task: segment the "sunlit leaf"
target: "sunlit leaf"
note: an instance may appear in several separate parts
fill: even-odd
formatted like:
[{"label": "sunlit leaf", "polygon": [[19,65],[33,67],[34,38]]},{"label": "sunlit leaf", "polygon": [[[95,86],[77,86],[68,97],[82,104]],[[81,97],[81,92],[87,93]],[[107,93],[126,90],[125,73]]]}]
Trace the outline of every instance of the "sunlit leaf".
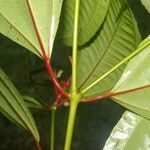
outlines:
[{"label": "sunlit leaf", "polygon": [[39,136],[38,131],[35,124],[34,120],[22,97],[16,89],[8,78],[2,70],[1,68],[0,70],[0,110],[7,118],[25,128],[30,131],[37,141],[39,141]]},{"label": "sunlit leaf", "polygon": [[[81,0],[79,18],[79,39],[78,44],[81,45],[85,43],[91,39],[95,34],[98,30],[102,24],[106,15],[109,5],[109,1],[111,0],[86,0],[86,3],[85,0]],[[61,38],[61,39],[64,43],[68,45],[72,45],[73,32],[74,24],[74,20],[75,0],[65,0],[63,6],[60,22],[59,35],[58,39],[59,38]]]},{"label": "sunlit leaf", "polygon": [[128,111],[126,111],[123,115],[122,117],[113,130],[104,147],[103,150],[149,150],[150,146],[150,121],[135,114]]},{"label": "sunlit leaf", "polygon": [[[136,22],[130,8],[128,4],[125,0],[119,1],[121,0],[111,0],[110,5],[107,16],[102,29],[101,29],[97,35],[96,39],[94,39],[92,43],[78,52],[78,86],[80,90],[84,89],[96,80],[101,76],[112,68],[131,53],[135,50],[140,41],[140,37]],[[126,64],[124,64],[114,72],[108,76],[102,81],[87,92],[84,96],[88,97],[88,96],[100,94],[107,92],[108,92],[114,87],[116,83],[119,79],[124,69],[125,65]]]},{"label": "sunlit leaf", "polygon": [[[132,89],[147,85],[150,85],[150,46],[146,48],[131,60],[127,66],[122,76],[119,81],[116,85],[112,91],[115,92],[122,91],[130,89]],[[145,88],[137,91],[113,97],[114,100],[127,108],[141,115],[150,119],[150,86],[149,88]]]}]

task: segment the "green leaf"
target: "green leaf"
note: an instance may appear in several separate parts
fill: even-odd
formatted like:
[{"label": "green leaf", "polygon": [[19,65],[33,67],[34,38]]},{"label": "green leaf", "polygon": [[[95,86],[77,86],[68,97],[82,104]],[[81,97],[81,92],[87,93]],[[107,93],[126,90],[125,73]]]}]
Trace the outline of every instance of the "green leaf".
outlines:
[{"label": "green leaf", "polygon": [[[113,92],[123,91],[125,90],[132,89],[147,85],[150,85],[150,46],[146,48],[132,59],[131,60],[124,71],[122,76],[119,81],[116,85],[112,91]],[[120,104],[138,114],[148,118],[150,119],[150,103],[149,99],[150,95],[150,88],[147,88],[140,90],[125,94],[113,97],[113,101],[114,100]],[[150,35],[148,39],[149,41],[150,39]],[[141,43],[140,47],[142,45]]]},{"label": "green leaf", "polygon": [[[101,29],[97,35],[96,39],[88,46],[84,48],[78,52],[78,86],[80,90],[82,90],[86,88],[86,87],[90,85],[101,76],[107,72],[117,64],[123,59],[133,52],[136,48],[140,41],[140,37],[136,22],[134,17],[128,4],[125,0],[119,1],[121,0],[111,0],[110,5],[107,16],[102,29]],[[90,96],[102,94],[110,91],[114,87],[116,83],[119,79],[126,65],[122,65],[122,66],[108,76],[98,84],[96,85],[86,93],[85,92],[84,97],[88,97]]]},{"label": "green leaf", "polygon": [[[102,24],[106,15],[109,5],[109,1],[111,0],[86,0],[86,3],[85,0],[81,0],[80,8],[79,25],[79,39],[78,44],[81,45],[85,43],[91,39],[95,34],[98,30]],[[72,44],[73,35],[74,21],[74,12],[75,0],[65,0],[63,4],[62,12],[60,21],[59,34],[59,38],[67,45],[71,46]]]},{"label": "green leaf", "polygon": [[104,147],[103,150],[149,150],[150,146],[149,143],[150,145],[150,121],[135,114],[128,111],[126,111],[123,115],[122,117],[113,130]]},{"label": "green leaf", "polygon": [[[27,1],[25,0],[0,0],[0,33],[8,37],[14,41],[25,47],[40,57],[42,57],[42,52],[40,48],[39,44],[32,20],[31,21],[31,16],[29,12],[29,9],[27,5]],[[57,29],[58,26],[60,13],[63,0],[58,1],[48,0],[41,1],[33,0],[29,0],[30,5],[33,13],[34,18],[41,37],[42,42],[43,42],[46,53],[50,58],[52,51],[52,49]]]},{"label": "green leaf", "polygon": [[142,3],[148,11],[150,14],[150,1],[148,0],[141,0]]},{"label": "green leaf", "polygon": [[28,108],[27,108],[25,103],[22,97],[13,85],[4,72],[0,68],[0,110],[6,117],[12,121],[16,122],[16,123],[30,131],[37,141],[39,141],[39,134],[32,116]]},{"label": "green leaf", "polygon": [[40,109],[42,108],[42,105],[35,99],[29,96],[23,96],[23,98],[25,102],[27,107],[31,108],[35,108]]}]

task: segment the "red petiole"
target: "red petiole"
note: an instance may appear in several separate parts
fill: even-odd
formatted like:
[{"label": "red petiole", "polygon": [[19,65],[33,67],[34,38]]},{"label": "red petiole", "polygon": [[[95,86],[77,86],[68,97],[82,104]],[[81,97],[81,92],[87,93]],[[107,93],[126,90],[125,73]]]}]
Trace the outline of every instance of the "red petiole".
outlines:
[{"label": "red petiole", "polygon": [[[64,96],[60,93],[59,93],[56,99],[54,105],[55,103],[56,108],[58,106],[60,102],[63,97]],[[69,77],[69,79],[64,83],[63,88],[65,91],[69,86],[71,81],[71,77]]]},{"label": "red petiole", "polygon": [[50,77],[51,78],[53,82],[55,87],[58,91],[60,93],[65,97],[69,98],[70,97],[68,93],[66,93],[58,81],[52,68],[51,65],[50,61],[46,53],[41,37],[37,27],[35,19],[31,8],[29,0],[25,0],[27,1],[27,3],[31,17],[35,30],[35,32],[36,32],[40,47],[42,51],[44,60],[45,62],[46,68]]},{"label": "red petiole", "polygon": [[141,90],[146,88],[150,88],[150,84],[136,88],[123,91],[115,92],[113,93],[109,93],[102,95],[89,98],[83,98],[82,101],[87,103],[88,102],[92,102],[98,100],[102,100],[108,98],[110,98],[114,96],[125,94],[136,91]]}]

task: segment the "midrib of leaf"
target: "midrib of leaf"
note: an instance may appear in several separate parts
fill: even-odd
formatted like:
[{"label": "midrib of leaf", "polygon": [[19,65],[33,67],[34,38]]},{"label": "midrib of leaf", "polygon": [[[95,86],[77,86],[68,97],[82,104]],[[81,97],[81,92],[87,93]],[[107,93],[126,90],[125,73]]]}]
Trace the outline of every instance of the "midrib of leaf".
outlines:
[{"label": "midrib of leaf", "polygon": [[12,27],[25,39],[35,50],[42,59],[42,55],[41,54],[38,50],[36,46],[32,43],[31,42],[18,28],[16,28],[14,24],[11,24],[13,23],[9,21],[6,16],[4,16],[1,12],[0,14]]},{"label": "midrib of leaf", "polygon": [[[146,55],[140,63],[135,67],[134,72],[133,70],[131,74],[130,72],[130,75],[120,84],[117,88],[111,91],[113,91],[113,92],[117,91],[118,88],[119,89],[122,85],[123,84],[128,80],[129,80],[132,75],[136,72],[137,69],[138,71],[138,67],[142,65],[144,62],[144,58],[145,60],[148,56],[149,58],[149,55]],[[134,88],[136,88],[135,86]],[[141,86],[142,86],[142,85],[141,84]]]},{"label": "midrib of leaf", "polygon": [[[4,82],[2,78],[0,78],[0,82],[6,87],[14,98],[15,98],[17,103],[25,114],[26,114],[26,116],[33,128],[34,126],[35,128],[35,126],[30,119],[30,118],[22,106],[17,99],[15,93],[14,95],[13,91],[11,91],[10,87]],[[30,131],[32,131],[28,125],[26,123],[19,115],[16,111],[14,107],[13,107],[9,101],[6,102],[10,104],[8,105],[11,106],[11,107],[19,117],[24,123]],[[8,98],[4,95],[5,94],[1,92],[1,93],[5,98],[6,99]],[[36,130],[34,127],[35,132]]]},{"label": "midrib of leaf", "polygon": [[111,47],[112,41],[113,41],[115,36],[117,32],[121,21],[123,16],[122,14],[122,17],[119,18],[118,23],[115,29],[111,39],[107,47],[106,46],[106,50],[102,56],[98,61],[90,73],[86,78],[84,82],[79,86],[79,89],[81,89],[84,85],[94,72],[97,68],[99,64],[100,64],[104,57],[107,53],[108,52],[110,47]]}]

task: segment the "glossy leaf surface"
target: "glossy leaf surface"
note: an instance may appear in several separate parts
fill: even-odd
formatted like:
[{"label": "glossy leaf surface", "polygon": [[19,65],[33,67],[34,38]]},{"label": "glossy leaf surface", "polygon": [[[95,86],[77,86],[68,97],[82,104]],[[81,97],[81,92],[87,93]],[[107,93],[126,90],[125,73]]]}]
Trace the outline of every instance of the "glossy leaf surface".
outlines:
[{"label": "glossy leaf surface", "polygon": [[[0,33],[8,37],[21,45],[25,47],[40,57],[42,57],[42,54],[35,31],[34,27],[26,0],[0,0]],[[29,1],[33,15],[43,43],[46,53],[49,57],[51,56],[53,44],[57,29],[58,26],[60,13],[63,0],[58,1],[54,0],[43,0],[45,1],[37,0],[29,0]]]},{"label": "glossy leaf surface", "polygon": [[[146,48],[132,59],[127,66],[122,76],[119,81],[116,85],[112,91],[114,92],[137,88],[146,85],[150,85],[150,46]],[[136,113],[141,115],[150,119],[150,87],[141,90],[113,97],[114,100],[122,105]]]},{"label": "glossy leaf surface", "polygon": [[[86,0],[86,3],[85,0],[81,0],[80,8],[79,23],[79,39],[78,44],[81,45],[85,43],[91,39],[95,34],[98,30],[102,24],[106,15],[109,5],[109,1],[111,0]],[[59,35],[61,39],[64,43],[68,45],[72,45],[73,33],[74,24],[74,20],[75,0],[65,0],[63,6],[62,13],[60,21]]]},{"label": "glossy leaf surface", "polygon": [[25,128],[30,131],[37,141],[39,141],[39,134],[32,116],[24,101],[22,97],[16,89],[8,78],[2,70],[1,68],[0,70],[0,111],[9,119],[19,125]]},{"label": "glossy leaf surface", "polygon": [[[128,4],[125,0],[119,1],[121,0],[111,0],[110,5],[107,16],[102,29],[101,29],[97,35],[96,39],[88,46],[84,48],[78,52],[78,86],[81,90],[88,86],[96,80],[101,76],[112,68],[131,53],[133,52],[139,43],[140,39],[140,37],[136,22],[130,8]],[[93,95],[96,95],[108,92],[114,87],[116,83],[119,79],[122,73],[125,66],[126,65],[123,65],[114,72],[108,76],[102,81],[98,84],[96,85],[83,96],[88,97]]]},{"label": "glossy leaf surface", "polygon": [[123,114],[123,116],[122,117],[113,130],[104,147],[103,150],[148,150],[150,147],[149,145],[150,141],[150,121],[131,112],[127,111]]}]

